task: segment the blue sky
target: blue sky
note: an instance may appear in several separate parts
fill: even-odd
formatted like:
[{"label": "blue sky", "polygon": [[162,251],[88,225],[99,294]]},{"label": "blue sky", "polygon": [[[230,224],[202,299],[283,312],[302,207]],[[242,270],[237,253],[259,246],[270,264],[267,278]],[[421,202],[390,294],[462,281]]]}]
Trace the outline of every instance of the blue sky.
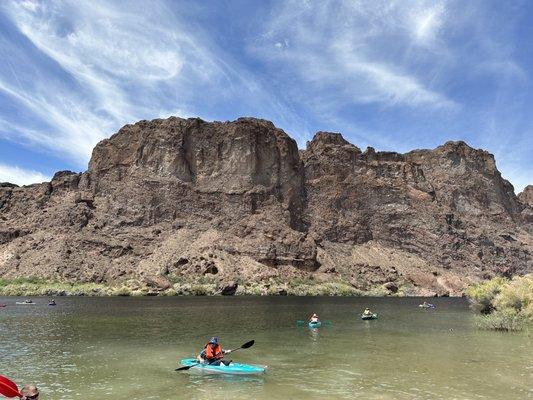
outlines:
[{"label": "blue sky", "polygon": [[317,130],[339,131],[356,146],[404,152],[417,148],[433,148],[449,140],[464,140],[475,148],[484,148],[495,155],[501,174],[513,183],[517,193],[533,180],[533,2],[527,1],[344,1],[154,1],[62,1],[4,0],[0,4],[0,180],[24,184],[49,179],[56,170],[85,171],[93,146],[126,123],[174,115],[185,117],[199,116],[207,120],[232,120],[240,116],[255,116],[271,120],[297,140],[302,149]]}]

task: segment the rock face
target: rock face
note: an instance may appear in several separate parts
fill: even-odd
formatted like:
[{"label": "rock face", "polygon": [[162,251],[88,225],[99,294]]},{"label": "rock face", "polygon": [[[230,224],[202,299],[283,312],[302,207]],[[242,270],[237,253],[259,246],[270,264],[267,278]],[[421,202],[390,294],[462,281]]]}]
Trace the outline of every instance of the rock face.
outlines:
[{"label": "rock face", "polygon": [[530,206],[533,207],[533,185],[528,185],[518,196],[518,198],[522,203]]},{"label": "rock face", "polygon": [[511,184],[500,177],[492,154],[471,148],[463,142],[449,142],[433,150],[416,150],[406,154],[361,150],[336,133],[318,132],[305,150],[298,151],[295,141],[268,121],[244,117],[232,122],[205,122],[199,119],[170,118],[165,120],[142,121],[125,127],[95,147],[88,169],[85,173],[57,172],[51,182],[23,187],[0,183],[0,277],[33,276],[56,280],[116,283],[137,279],[152,287],[166,289],[174,282],[214,281],[220,294],[233,294],[253,284],[267,291],[272,282],[288,283],[302,278],[320,282],[343,282],[363,291],[380,289],[385,293],[423,294],[459,294],[467,283],[494,276],[532,272],[532,186],[517,198]]}]

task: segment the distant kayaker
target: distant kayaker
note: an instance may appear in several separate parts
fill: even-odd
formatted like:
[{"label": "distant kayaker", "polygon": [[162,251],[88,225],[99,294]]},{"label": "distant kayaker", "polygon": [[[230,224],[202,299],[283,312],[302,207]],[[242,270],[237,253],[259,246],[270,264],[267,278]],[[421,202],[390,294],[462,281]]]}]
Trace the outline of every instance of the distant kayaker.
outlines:
[{"label": "distant kayaker", "polygon": [[205,346],[203,350],[197,358],[200,362],[212,364],[219,364],[221,359],[227,354],[231,353],[231,350],[224,350],[221,346],[217,337],[212,337],[209,341]]},{"label": "distant kayaker", "polygon": [[38,400],[39,395],[39,391],[35,385],[26,385],[21,391],[22,396],[21,400]]},{"label": "distant kayaker", "polygon": [[369,308],[365,308],[364,312],[363,313],[364,316],[371,315],[373,315],[373,313]]},{"label": "distant kayaker", "polygon": [[313,314],[309,319],[310,322],[314,323],[319,322],[319,318],[317,314],[313,313]]},{"label": "distant kayaker", "polygon": [[55,306],[56,304],[55,300],[53,299],[51,299],[49,303],[50,306]]}]

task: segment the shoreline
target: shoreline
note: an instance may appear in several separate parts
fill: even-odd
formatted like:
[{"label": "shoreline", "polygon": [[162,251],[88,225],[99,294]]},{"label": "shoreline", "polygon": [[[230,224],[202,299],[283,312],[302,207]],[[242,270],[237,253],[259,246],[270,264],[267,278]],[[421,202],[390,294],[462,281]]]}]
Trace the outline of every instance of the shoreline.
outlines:
[{"label": "shoreline", "polygon": [[5,297],[165,297],[182,296],[186,297],[221,296],[270,296],[281,297],[285,296],[312,297],[324,296],[329,297],[411,297],[415,298],[448,297],[460,298],[465,296],[459,295],[435,295],[420,293],[402,287],[395,293],[388,293],[381,286],[365,291],[354,288],[342,282],[330,282],[311,284],[265,284],[251,283],[220,286],[214,283],[197,283],[193,282],[181,283],[175,283],[170,287],[165,289],[157,288],[132,280],[112,285],[100,283],[74,283],[51,281],[34,278],[18,278],[14,279],[0,279],[0,296]]}]

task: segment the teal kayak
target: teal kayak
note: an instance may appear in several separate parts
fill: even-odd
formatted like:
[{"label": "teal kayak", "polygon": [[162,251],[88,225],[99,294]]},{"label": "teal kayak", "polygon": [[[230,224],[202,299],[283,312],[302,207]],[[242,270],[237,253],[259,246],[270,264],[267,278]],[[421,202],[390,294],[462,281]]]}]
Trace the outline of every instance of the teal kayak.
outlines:
[{"label": "teal kayak", "polygon": [[317,328],[321,326],[322,324],[321,320],[316,322],[309,322],[308,324],[310,329],[311,328]]},{"label": "teal kayak", "polygon": [[186,366],[196,365],[195,367],[190,369],[190,371],[196,370],[202,372],[213,374],[222,374],[245,375],[253,375],[265,373],[266,367],[248,364],[244,364],[231,362],[229,365],[219,364],[221,365],[215,365],[199,363],[195,358],[189,358],[187,359],[181,359],[181,365]]},{"label": "teal kayak", "polygon": [[378,318],[378,315],[376,314],[373,314],[369,315],[361,315],[361,319],[364,320],[373,320]]}]

